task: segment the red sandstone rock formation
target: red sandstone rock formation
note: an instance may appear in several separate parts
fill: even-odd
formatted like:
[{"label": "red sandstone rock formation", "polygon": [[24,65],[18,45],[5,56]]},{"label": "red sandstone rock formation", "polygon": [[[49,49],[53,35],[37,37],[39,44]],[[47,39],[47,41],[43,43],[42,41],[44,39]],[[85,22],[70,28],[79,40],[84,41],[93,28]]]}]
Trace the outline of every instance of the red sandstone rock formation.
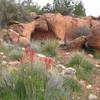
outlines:
[{"label": "red sandstone rock formation", "polygon": [[[94,34],[89,35],[87,41],[88,45],[95,49],[100,49],[100,36],[99,32],[100,26],[100,21],[95,18],[95,19],[92,17],[81,17],[83,18],[68,16],[62,16],[61,14],[57,13],[56,14],[50,13],[46,13],[42,15],[32,14],[31,13],[31,17],[32,15],[34,20],[28,23],[16,23],[10,24],[10,29],[8,34],[10,38],[13,42],[18,43],[24,43],[26,40],[28,44],[31,40],[31,36],[33,32],[34,34],[36,31],[37,30],[41,30],[40,33],[44,31],[46,31],[43,33],[48,33],[55,34],[55,36],[62,40],[67,44],[68,43],[72,43],[70,44],[72,48],[77,48],[81,47],[81,44],[82,46],[85,40],[85,38],[81,37],[77,38],[78,39],[73,40],[73,34],[72,34],[74,30],[80,27],[85,27],[83,26],[87,27],[91,28],[91,29],[93,33]],[[81,39],[82,38],[82,41]]]}]

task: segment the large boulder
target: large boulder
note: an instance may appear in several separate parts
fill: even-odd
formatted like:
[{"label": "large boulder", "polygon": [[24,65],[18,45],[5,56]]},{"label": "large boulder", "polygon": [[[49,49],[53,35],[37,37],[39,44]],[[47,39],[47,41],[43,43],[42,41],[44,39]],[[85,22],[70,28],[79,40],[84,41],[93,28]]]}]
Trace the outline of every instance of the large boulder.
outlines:
[{"label": "large boulder", "polygon": [[8,36],[9,36],[9,40],[10,38],[12,42],[15,43],[16,43],[20,44],[24,46],[28,46],[30,42],[26,37],[20,36],[17,32],[12,30],[13,29],[9,29]]},{"label": "large boulder", "polygon": [[92,33],[89,37],[88,35],[87,44],[88,46],[98,50],[100,50],[100,23],[96,25],[95,25],[91,28],[92,32]]},{"label": "large boulder", "polygon": [[21,23],[14,21],[9,23],[8,35],[6,35],[10,37],[9,38],[12,42],[21,44],[25,45],[29,45],[30,40],[32,31],[36,30],[35,29],[36,23],[36,21],[33,21],[29,23]]},{"label": "large boulder", "polygon": [[87,36],[86,38],[86,36],[81,36],[73,40],[67,45],[69,51],[70,50],[77,50],[81,48],[82,48],[86,41]]}]

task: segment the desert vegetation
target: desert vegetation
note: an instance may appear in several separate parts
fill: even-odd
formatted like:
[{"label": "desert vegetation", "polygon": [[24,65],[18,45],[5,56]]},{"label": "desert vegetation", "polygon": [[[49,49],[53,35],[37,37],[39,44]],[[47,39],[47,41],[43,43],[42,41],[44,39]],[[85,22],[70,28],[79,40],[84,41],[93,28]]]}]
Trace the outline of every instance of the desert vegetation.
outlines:
[{"label": "desert vegetation", "polygon": [[24,1],[18,0],[19,1],[13,0],[0,0],[0,100],[99,100],[100,98],[100,83],[99,85],[100,80],[99,75],[100,77],[100,45],[99,40],[100,42],[99,24],[97,26],[93,23],[100,23],[98,18],[90,17],[86,17],[85,9],[83,4],[81,1],[67,0],[54,0],[52,5],[48,3],[45,6],[41,7],[30,0],[22,0]]}]

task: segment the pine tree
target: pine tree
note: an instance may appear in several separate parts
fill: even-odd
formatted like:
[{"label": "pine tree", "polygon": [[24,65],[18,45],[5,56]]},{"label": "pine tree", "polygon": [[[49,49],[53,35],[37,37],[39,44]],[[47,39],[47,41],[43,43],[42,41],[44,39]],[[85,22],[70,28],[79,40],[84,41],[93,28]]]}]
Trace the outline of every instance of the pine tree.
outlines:
[{"label": "pine tree", "polygon": [[85,9],[83,4],[81,0],[80,2],[78,2],[75,6],[74,15],[79,16],[86,16]]}]

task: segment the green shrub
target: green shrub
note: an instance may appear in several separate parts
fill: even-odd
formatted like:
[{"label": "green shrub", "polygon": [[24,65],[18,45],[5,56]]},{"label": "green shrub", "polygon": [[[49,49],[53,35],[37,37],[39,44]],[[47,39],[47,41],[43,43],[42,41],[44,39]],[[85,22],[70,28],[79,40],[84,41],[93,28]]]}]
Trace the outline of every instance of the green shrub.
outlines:
[{"label": "green shrub", "polygon": [[87,59],[84,55],[85,54],[79,53],[75,55],[74,55],[67,65],[68,67],[72,67],[76,69],[76,74],[79,79],[88,80],[89,80],[94,67],[96,66],[93,64],[88,60]]},{"label": "green shrub", "polygon": [[18,60],[22,57],[23,53],[22,50],[20,50],[14,49],[10,51],[9,56],[12,60]]},{"label": "green shrub", "polygon": [[2,100],[7,100],[9,99],[4,99],[2,98],[5,98],[6,96],[10,98],[9,100],[40,100],[44,100],[44,92],[46,91],[44,91],[46,80],[47,82],[47,73],[42,63],[38,63],[40,64],[34,64],[34,67],[30,67],[30,65],[26,67],[26,65],[24,68],[24,66],[18,71],[14,71],[5,77],[3,76],[2,80],[3,84],[2,85],[0,84],[1,89],[2,87],[2,91],[0,91],[0,100],[1,98],[3,99]]},{"label": "green shrub", "polygon": [[[68,77],[65,77],[64,80],[64,85],[63,86],[66,86],[66,84],[68,88],[69,86],[70,91],[75,92],[80,92],[81,88],[81,86],[78,82],[78,81]],[[65,88],[66,88],[67,87],[65,87]]]},{"label": "green shrub", "polygon": [[55,40],[47,40],[46,42],[45,40],[45,45],[43,47],[43,52],[48,56],[56,56],[57,54],[57,46],[58,48],[57,41]]},{"label": "green shrub", "polygon": [[35,5],[32,1],[31,4],[33,5],[30,5],[30,0],[29,2],[27,1],[22,1],[19,3],[15,1],[17,0],[0,0],[0,17],[1,15],[0,21],[0,25],[5,26],[7,25],[10,20],[16,20],[22,22],[31,21],[32,19],[32,18],[29,13],[32,12],[39,12],[40,11],[40,7],[37,5]]},{"label": "green shrub", "polygon": [[79,83],[75,80],[62,76],[60,74],[53,72],[51,73],[47,72],[44,66],[46,66],[42,63],[35,63],[34,62],[33,67],[29,65],[30,66],[24,67],[24,66],[20,69],[16,71],[14,71],[8,75],[2,76],[2,84],[0,84],[0,90],[1,88],[0,95],[0,100],[66,100],[68,97],[68,100],[72,97],[72,93],[74,92],[78,92],[80,91],[80,87]]}]

